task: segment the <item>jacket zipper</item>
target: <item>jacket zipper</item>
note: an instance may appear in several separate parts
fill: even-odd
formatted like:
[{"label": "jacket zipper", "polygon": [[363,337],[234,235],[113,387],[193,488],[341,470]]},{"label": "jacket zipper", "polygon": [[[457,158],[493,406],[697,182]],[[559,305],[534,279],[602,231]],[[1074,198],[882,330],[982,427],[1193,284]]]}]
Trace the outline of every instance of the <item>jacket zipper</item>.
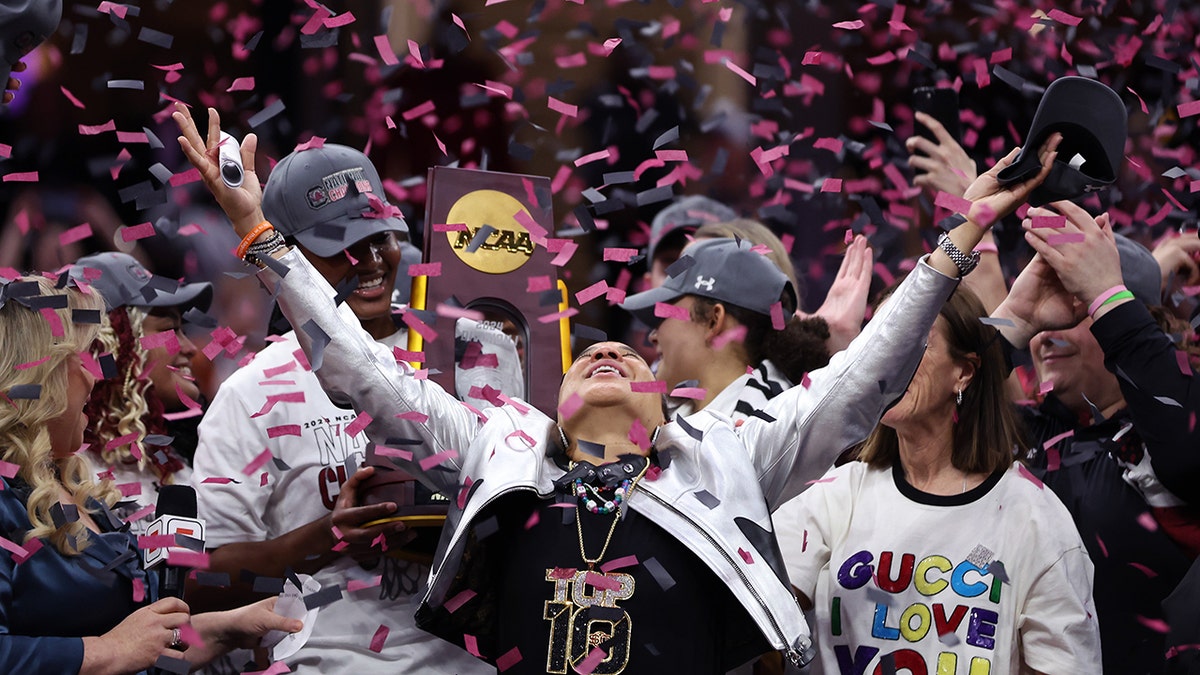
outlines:
[{"label": "jacket zipper", "polygon": [[651,492],[643,489],[641,493],[648,496],[686,521],[708,541],[714,548],[720,552],[734,570],[768,617],[781,643],[785,645],[785,655],[789,662],[798,667],[804,666],[803,654],[793,648],[766,603],[730,554],[707,532],[681,511]]}]

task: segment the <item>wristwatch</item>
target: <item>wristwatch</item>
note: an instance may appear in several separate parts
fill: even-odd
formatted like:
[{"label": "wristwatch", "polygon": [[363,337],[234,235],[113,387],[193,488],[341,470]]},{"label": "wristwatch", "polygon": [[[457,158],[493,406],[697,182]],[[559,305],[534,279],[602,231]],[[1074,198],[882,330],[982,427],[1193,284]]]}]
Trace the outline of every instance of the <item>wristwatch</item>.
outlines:
[{"label": "wristwatch", "polygon": [[980,252],[974,251],[969,255],[963,253],[953,242],[947,233],[942,233],[937,240],[938,247],[947,255],[957,268],[961,276],[965,276],[971,272],[978,264],[980,259]]}]

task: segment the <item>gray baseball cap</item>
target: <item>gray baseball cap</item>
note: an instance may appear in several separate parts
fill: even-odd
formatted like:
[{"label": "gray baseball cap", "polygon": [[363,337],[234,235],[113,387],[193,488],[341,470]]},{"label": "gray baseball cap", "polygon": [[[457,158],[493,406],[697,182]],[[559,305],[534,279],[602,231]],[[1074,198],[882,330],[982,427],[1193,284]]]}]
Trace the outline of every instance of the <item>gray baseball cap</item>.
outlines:
[{"label": "gray baseball cap", "polygon": [[294,239],[318,256],[326,257],[338,254],[359,241],[383,232],[408,232],[407,226],[398,210],[387,202],[382,182],[374,166],[364,153],[346,146],[327,143],[322,147],[294,151],[278,162],[270,174],[264,191],[262,205],[265,216],[280,234]]},{"label": "gray baseball cap", "polygon": [[691,195],[679,198],[656,214],[651,225],[650,241],[647,250],[647,260],[652,262],[657,248],[671,233],[680,232],[692,233],[702,225],[729,221],[739,217],[732,209],[717,201],[703,195]]},{"label": "gray baseball cap", "polygon": [[1156,306],[1161,304],[1161,289],[1162,279],[1159,265],[1151,252],[1144,246],[1120,234],[1114,234],[1120,258],[1121,271],[1124,284],[1139,301],[1148,306]]},{"label": "gray baseball cap", "polygon": [[153,274],[130,255],[119,252],[105,252],[81,257],[68,272],[72,279],[85,283],[100,292],[105,301],[107,311],[126,306],[143,308],[164,307],[196,308],[203,312],[210,306],[213,296],[213,285],[208,282],[180,284],[175,280]]},{"label": "gray baseball cap", "polygon": [[12,67],[34,48],[46,40],[56,29],[61,17],[62,7],[62,0],[3,0],[0,4],[0,90],[4,89],[10,76]]},{"label": "gray baseball cap", "polygon": [[767,257],[752,250],[751,243],[722,238],[699,241],[689,247],[675,264],[681,267],[659,287],[630,296],[620,305],[650,327],[656,326],[663,320],[653,314],[656,303],[670,303],[687,294],[709,298],[764,315],[770,315],[771,308],[786,293],[795,308],[797,301],[796,292],[786,275]]}]

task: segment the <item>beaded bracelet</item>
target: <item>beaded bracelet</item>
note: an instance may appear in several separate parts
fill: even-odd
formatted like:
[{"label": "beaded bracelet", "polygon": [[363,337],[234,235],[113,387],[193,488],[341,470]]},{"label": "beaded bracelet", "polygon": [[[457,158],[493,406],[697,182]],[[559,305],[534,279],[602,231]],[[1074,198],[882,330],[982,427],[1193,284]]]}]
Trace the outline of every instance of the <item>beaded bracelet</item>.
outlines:
[{"label": "beaded bracelet", "polygon": [[274,231],[273,227],[268,221],[264,220],[257,225],[244,237],[243,237],[236,250],[237,257],[244,258],[249,248],[260,235],[269,230]]},{"label": "beaded bracelet", "polygon": [[[1089,316],[1093,316],[1100,307],[1105,304],[1115,296],[1120,293],[1128,290],[1123,284],[1119,284],[1104,291],[1095,298],[1089,306],[1088,311]],[[1129,297],[1133,297],[1131,293]]]},{"label": "beaded bracelet", "polygon": [[272,231],[268,238],[249,246],[243,259],[248,263],[257,265],[263,267],[260,258],[277,250],[287,246],[286,241],[282,234],[277,231]]}]

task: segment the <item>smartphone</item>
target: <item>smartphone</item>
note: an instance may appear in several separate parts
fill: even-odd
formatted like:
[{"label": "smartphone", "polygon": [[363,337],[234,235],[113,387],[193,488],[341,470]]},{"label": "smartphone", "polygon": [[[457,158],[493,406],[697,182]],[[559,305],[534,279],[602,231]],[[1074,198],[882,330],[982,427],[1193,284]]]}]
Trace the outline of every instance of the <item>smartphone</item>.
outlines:
[{"label": "smartphone", "polygon": [[[958,95],[954,89],[941,87],[919,87],[913,90],[913,107],[914,111],[924,112],[940,122],[956,142],[962,144],[962,131]],[[915,122],[915,129],[918,135],[937,143],[937,139],[929,129],[919,122]]]}]

